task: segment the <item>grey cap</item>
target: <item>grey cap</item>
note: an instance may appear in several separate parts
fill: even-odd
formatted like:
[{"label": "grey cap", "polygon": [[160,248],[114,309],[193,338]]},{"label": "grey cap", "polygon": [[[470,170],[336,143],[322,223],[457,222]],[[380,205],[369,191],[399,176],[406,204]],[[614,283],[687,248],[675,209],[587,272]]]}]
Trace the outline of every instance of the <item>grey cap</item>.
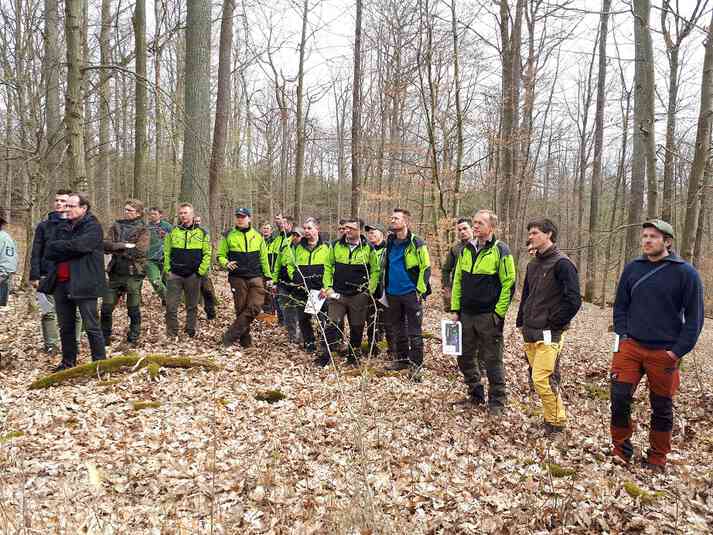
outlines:
[{"label": "grey cap", "polygon": [[235,210],[235,215],[238,216],[246,216],[250,217],[251,213],[250,209],[244,207],[240,207]]},{"label": "grey cap", "polygon": [[364,229],[368,232],[368,231],[373,230],[377,230],[381,232],[382,234],[386,234],[383,226],[379,224],[375,224],[370,223],[370,224],[365,225]]},{"label": "grey cap", "polygon": [[296,234],[302,237],[306,236],[305,235],[305,232],[302,226],[296,226],[290,233],[290,235]]},{"label": "grey cap", "polygon": [[655,228],[663,234],[668,236],[672,238],[674,237],[674,232],[673,228],[671,224],[661,219],[652,219],[643,223],[642,228]]}]

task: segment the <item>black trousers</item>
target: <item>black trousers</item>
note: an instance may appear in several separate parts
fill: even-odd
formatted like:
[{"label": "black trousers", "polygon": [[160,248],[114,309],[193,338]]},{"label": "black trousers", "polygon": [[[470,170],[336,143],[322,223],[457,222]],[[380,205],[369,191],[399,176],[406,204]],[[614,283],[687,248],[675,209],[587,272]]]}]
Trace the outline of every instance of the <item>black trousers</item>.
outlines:
[{"label": "black trousers", "polygon": [[78,347],[76,332],[76,311],[79,310],[86,333],[88,337],[93,361],[106,359],[105,343],[101,329],[97,309],[97,298],[85,299],[73,299],[69,297],[70,282],[57,283],[54,293],[55,305],[59,325],[62,350],[62,362],[67,366],[76,366]]},{"label": "black trousers", "polygon": [[423,362],[422,313],[422,306],[416,291],[402,296],[387,294],[388,305],[384,310],[384,317],[388,340],[395,346],[389,349],[395,352],[399,360],[408,360],[412,366],[421,366]]}]

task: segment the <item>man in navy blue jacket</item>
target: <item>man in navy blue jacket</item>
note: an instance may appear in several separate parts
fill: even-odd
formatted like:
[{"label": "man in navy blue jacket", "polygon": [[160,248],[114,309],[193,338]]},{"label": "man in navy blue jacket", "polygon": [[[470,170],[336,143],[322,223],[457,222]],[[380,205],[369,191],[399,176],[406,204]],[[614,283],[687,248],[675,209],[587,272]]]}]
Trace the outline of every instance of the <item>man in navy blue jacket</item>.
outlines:
[{"label": "man in navy blue jacket", "polygon": [[613,314],[616,337],[611,370],[611,432],[615,456],[628,463],[633,455],[631,405],[634,390],[644,373],[648,379],[652,412],[649,438],[650,444],[644,466],[658,472],[665,471],[666,457],[671,449],[671,438],[673,423],[673,398],[680,384],[679,360],[693,349],[701,332],[704,320],[703,287],[697,271],[672,251],[673,229],[669,223],[658,219],[644,223],[641,240],[643,255],[626,265],[619,281]]}]

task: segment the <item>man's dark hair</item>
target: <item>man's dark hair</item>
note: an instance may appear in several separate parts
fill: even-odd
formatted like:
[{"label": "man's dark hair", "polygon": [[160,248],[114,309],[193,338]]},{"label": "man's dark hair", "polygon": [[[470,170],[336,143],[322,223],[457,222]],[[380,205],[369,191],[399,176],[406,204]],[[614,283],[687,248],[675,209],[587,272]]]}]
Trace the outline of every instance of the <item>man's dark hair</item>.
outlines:
[{"label": "man's dark hair", "polygon": [[550,238],[553,243],[556,242],[558,232],[557,227],[553,221],[547,218],[539,218],[531,221],[527,224],[527,228],[528,232],[531,228],[538,228],[541,232],[546,233],[551,233],[551,238]]},{"label": "man's dark hair", "polygon": [[411,216],[411,212],[409,210],[401,208],[394,208],[393,211],[394,213],[398,212],[403,214],[406,218],[410,220]]},{"label": "man's dark hair", "polygon": [[162,214],[163,213],[161,209],[155,206],[150,206],[148,210],[149,212],[154,211],[159,212],[157,213]]},{"label": "man's dark hair", "polygon": [[469,225],[470,226],[472,226],[472,221],[468,218],[464,217],[457,219],[457,225],[465,223]]},{"label": "man's dark hair", "polygon": [[347,221],[347,219],[341,218],[340,220],[339,218],[338,224],[339,226],[343,226]]},{"label": "man's dark hair", "polygon": [[361,229],[363,225],[362,221],[358,218],[346,218],[345,220],[344,218],[342,225],[350,224],[352,223],[356,223],[359,227]]},{"label": "man's dark hair", "polygon": [[283,216],[283,220],[289,223],[294,225],[295,220],[293,216],[289,216]]},{"label": "man's dark hair", "polygon": [[91,206],[89,197],[86,193],[72,192],[71,191],[70,196],[74,196],[78,197],[79,201],[79,203],[78,203],[80,207],[85,206],[89,211],[91,208]]},{"label": "man's dark hair", "polygon": [[68,189],[61,188],[61,189],[56,190],[55,195],[71,195],[72,193],[72,191]]}]

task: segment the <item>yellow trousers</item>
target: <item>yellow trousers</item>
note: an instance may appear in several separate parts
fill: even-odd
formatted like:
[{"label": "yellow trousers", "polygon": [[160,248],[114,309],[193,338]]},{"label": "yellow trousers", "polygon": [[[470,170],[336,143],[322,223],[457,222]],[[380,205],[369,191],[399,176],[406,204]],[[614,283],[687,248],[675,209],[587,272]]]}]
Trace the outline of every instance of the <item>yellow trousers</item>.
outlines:
[{"label": "yellow trousers", "polygon": [[564,341],[563,336],[559,343],[552,343],[546,344],[541,341],[524,344],[531,371],[531,376],[536,390],[543,404],[544,421],[556,426],[565,426],[567,419],[566,413],[559,390],[560,373],[559,368],[559,357]]}]

